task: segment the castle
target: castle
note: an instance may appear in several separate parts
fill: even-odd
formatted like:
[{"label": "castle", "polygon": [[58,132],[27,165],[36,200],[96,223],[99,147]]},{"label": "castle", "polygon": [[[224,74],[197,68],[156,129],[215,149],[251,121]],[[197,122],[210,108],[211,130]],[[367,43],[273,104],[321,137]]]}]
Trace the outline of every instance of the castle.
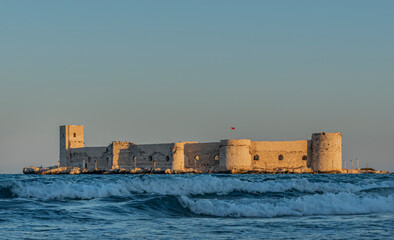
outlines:
[{"label": "castle", "polygon": [[315,172],[323,172],[340,171],[342,167],[342,133],[313,133],[311,140],[283,141],[252,141],[248,139],[231,139],[208,143],[190,142],[183,142],[156,144],[137,144],[130,142],[113,141],[110,145],[102,147],[85,147],[83,125],[66,125],[60,127],[60,167],[77,167],[88,170],[135,169],[167,169],[183,171],[187,169],[193,169],[203,173],[228,172],[255,170],[298,169],[309,169]]}]

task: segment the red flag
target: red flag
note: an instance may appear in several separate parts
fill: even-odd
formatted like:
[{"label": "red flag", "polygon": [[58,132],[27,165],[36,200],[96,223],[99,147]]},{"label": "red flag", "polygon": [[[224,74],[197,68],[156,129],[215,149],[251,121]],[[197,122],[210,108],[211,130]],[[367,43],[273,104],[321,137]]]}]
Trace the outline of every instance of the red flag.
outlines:
[{"label": "red flag", "polygon": [[231,127],[231,130],[235,130],[235,127]]}]

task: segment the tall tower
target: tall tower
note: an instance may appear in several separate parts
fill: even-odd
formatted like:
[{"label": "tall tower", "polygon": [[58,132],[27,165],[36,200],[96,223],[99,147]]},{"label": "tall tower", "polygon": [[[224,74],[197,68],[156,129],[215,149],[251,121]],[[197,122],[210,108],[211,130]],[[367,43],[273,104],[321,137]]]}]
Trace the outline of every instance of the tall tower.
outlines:
[{"label": "tall tower", "polygon": [[327,172],[332,171],[337,171],[342,169],[342,137],[341,133],[327,133],[321,132],[323,133],[314,133],[312,136],[312,167],[313,171]]},{"label": "tall tower", "polygon": [[77,148],[83,148],[84,146],[84,134],[83,125],[63,125],[65,126],[60,126],[60,149],[59,153],[60,167],[64,167],[67,166],[67,161],[68,157],[67,152],[68,149]]}]

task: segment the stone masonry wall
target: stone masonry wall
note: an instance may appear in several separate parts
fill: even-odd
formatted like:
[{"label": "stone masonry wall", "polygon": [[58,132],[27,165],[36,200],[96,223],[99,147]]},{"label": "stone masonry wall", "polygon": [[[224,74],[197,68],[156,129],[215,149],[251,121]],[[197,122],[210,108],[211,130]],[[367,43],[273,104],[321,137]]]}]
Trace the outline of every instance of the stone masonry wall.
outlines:
[{"label": "stone masonry wall", "polygon": [[82,169],[92,170],[97,168],[98,169],[111,169],[111,164],[107,155],[107,147],[86,147],[82,148],[76,148],[67,150],[68,156],[67,167],[78,167]]},{"label": "stone masonry wall", "polygon": [[308,157],[310,158],[308,149],[308,140],[302,140],[300,141],[277,141],[273,142],[269,141],[256,141],[251,143],[251,149],[252,165],[254,169],[270,169],[287,168],[291,169],[303,167],[307,167]]},{"label": "stone masonry wall", "polygon": [[152,144],[136,145],[132,143],[128,142],[113,142],[113,152],[112,150],[113,158],[113,168],[119,168],[132,169],[135,167],[143,169],[159,168],[166,169],[172,169],[172,154],[173,144]]},{"label": "stone masonry wall", "polygon": [[185,144],[184,146],[185,164],[185,168],[190,168],[197,169],[204,172],[215,171],[219,166],[219,160],[220,142],[215,142],[213,143],[193,143]]}]

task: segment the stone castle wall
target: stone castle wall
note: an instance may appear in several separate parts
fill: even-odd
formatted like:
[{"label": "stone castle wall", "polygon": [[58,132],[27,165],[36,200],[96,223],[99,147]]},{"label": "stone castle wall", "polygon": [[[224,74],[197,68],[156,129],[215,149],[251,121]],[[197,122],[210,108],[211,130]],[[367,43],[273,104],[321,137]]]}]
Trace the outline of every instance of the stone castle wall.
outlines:
[{"label": "stone castle wall", "polygon": [[83,127],[79,126],[61,126],[60,131],[60,166],[73,167],[79,167],[85,169],[100,169],[104,170],[115,169],[151,169],[156,168],[178,170],[193,169],[203,172],[246,171],[250,170],[303,169],[309,168],[314,171],[326,172],[340,170],[342,165],[342,135],[338,133],[323,133],[313,134],[311,140],[289,141],[252,141],[248,139],[232,139],[209,143],[187,142],[156,144],[136,144],[129,142],[112,142],[108,147],[84,147],[83,136]]},{"label": "stone castle wall", "polygon": [[67,167],[78,167],[82,169],[86,169],[90,170],[97,169],[110,169],[112,166],[108,153],[108,147],[86,147],[82,148],[73,148],[68,151],[68,156]]},{"label": "stone castle wall", "polygon": [[215,143],[198,143],[188,143],[184,144],[184,168],[190,168],[205,172],[214,171],[219,167],[219,160],[220,144],[219,142]]},{"label": "stone castle wall", "polygon": [[113,154],[113,164],[112,168],[121,168],[130,169],[135,167],[140,168],[152,168],[171,169],[173,157],[172,156],[173,144],[150,144],[138,145],[128,142],[112,142]]},{"label": "stone castle wall", "polygon": [[252,165],[254,169],[278,169],[276,168],[293,169],[308,166],[307,161],[311,158],[309,148],[309,142],[311,141],[305,140],[299,141],[260,141],[252,142],[251,145]]}]

